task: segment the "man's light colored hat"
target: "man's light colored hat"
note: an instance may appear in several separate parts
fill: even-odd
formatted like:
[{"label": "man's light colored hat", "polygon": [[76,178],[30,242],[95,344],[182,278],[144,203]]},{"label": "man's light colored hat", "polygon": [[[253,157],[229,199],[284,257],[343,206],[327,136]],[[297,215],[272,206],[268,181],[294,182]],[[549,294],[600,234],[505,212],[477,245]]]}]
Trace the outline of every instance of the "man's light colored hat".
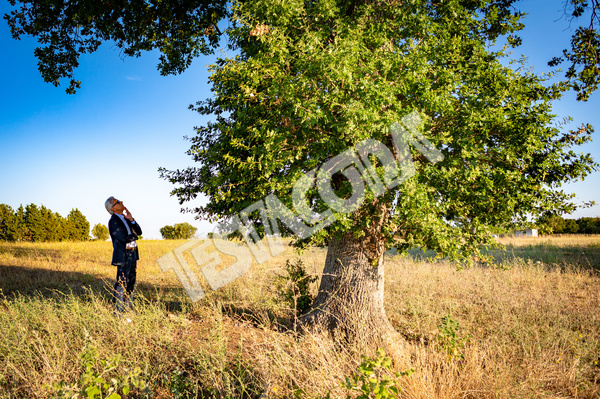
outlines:
[{"label": "man's light colored hat", "polygon": [[114,211],[113,213],[112,206],[113,206],[112,201],[112,200],[116,199],[112,196],[110,196],[105,202],[105,207],[109,214],[113,215]]}]

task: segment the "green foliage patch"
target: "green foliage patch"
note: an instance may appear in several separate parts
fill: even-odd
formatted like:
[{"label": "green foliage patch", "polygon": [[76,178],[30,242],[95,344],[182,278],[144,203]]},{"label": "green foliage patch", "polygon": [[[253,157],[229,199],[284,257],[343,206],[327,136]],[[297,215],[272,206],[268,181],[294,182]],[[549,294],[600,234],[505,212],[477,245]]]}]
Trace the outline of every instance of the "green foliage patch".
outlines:
[{"label": "green foliage patch", "polygon": [[186,222],[182,223],[179,223],[172,225],[163,226],[160,230],[161,235],[163,239],[189,239],[194,236],[198,229]]},{"label": "green foliage patch", "polygon": [[132,370],[120,366],[121,356],[117,354],[108,359],[100,359],[98,349],[87,335],[87,341],[81,355],[81,361],[83,369],[78,381],[74,383],[69,383],[63,380],[55,383],[50,387],[49,397],[55,399],[73,399],[77,398],[96,399],[120,399],[137,390],[136,398],[151,398],[150,386],[143,380],[141,368],[137,367]]},{"label": "green foliage patch", "polygon": [[412,375],[415,371],[413,368],[403,372],[391,372],[392,361],[390,357],[386,356],[382,349],[378,349],[376,357],[372,358],[363,356],[363,361],[352,376],[346,378],[344,386],[347,390],[358,392],[358,396],[348,395],[348,399],[355,397],[359,399],[376,399],[397,398],[401,392],[401,388],[398,384],[397,378]]},{"label": "green foliage patch", "polygon": [[286,274],[278,275],[276,280],[277,292],[279,296],[288,307],[293,310],[296,317],[308,310],[314,298],[310,291],[310,285],[317,280],[317,276],[312,276],[308,274],[301,259],[298,259],[296,262],[286,261],[284,268]]}]

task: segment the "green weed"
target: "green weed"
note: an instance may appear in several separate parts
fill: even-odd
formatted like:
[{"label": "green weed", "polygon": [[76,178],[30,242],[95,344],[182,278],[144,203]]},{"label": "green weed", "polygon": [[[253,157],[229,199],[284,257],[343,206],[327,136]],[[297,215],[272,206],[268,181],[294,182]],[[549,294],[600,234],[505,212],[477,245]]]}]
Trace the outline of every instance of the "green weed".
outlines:
[{"label": "green weed", "polygon": [[120,399],[124,395],[130,394],[134,389],[138,391],[138,398],[149,398],[151,393],[149,386],[141,376],[142,372],[139,367],[132,369],[120,367],[121,356],[117,354],[109,359],[101,359],[97,348],[87,334],[86,337],[86,344],[81,354],[82,372],[78,381],[74,383],[69,383],[63,380],[52,385],[50,394],[50,398],[63,399],[74,399],[78,398],[97,399]]},{"label": "green weed", "polygon": [[462,352],[470,338],[469,336],[462,336],[459,334],[460,326],[458,322],[454,320],[451,316],[448,315],[443,317],[438,327],[439,331],[437,338],[438,345],[441,350],[448,355],[450,359],[456,358],[463,359],[464,355]]},{"label": "green weed", "polygon": [[[404,372],[392,372],[391,368],[392,362],[391,358],[385,355],[385,353],[382,349],[378,349],[376,357],[372,358],[364,357],[362,362],[351,377],[347,377],[345,382],[344,387],[352,392],[358,392],[357,399],[369,399],[373,398],[378,399],[393,398],[397,398],[401,391],[397,378],[404,376],[409,376],[414,373],[414,369],[410,369]],[[347,395],[348,399],[355,396]]]},{"label": "green weed", "polygon": [[310,291],[310,285],[316,281],[317,277],[308,274],[301,259],[298,259],[294,264],[287,259],[284,269],[286,274],[277,276],[277,292],[281,299],[294,311],[294,315],[298,316],[308,310],[313,300],[313,296]]}]

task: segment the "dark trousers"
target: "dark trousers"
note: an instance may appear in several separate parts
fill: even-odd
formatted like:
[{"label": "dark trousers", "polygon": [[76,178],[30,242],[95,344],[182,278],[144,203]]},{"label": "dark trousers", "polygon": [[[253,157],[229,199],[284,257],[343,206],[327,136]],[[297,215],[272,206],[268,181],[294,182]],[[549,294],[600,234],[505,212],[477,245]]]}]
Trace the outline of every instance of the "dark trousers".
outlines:
[{"label": "dark trousers", "polygon": [[116,278],[114,300],[117,305],[118,311],[122,310],[122,304],[126,296],[129,297],[134,289],[136,281],[136,266],[137,268],[136,254],[134,250],[126,250],[126,256],[124,264],[117,267],[117,276]]}]

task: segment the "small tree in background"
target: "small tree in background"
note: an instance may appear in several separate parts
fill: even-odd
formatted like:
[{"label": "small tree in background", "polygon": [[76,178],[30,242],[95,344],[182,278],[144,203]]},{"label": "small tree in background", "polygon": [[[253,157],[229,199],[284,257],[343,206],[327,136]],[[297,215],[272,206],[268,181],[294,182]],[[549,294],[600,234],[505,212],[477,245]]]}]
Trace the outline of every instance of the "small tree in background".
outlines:
[{"label": "small tree in background", "polygon": [[197,231],[197,228],[193,226],[186,222],[182,223],[176,224],[174,226],[176,234],[177,239],[189,239],[193,237]]},{"label": "small tree in background", "polygon": [[197,228],[193,226],[186,222],[173,225],[168,225],[161,228],[160,231],[163,239],[189,239],[193,237],[197,231]]},{"label": "small tree in background", "polygon": [[40,208],[43,229],[44,231],[44,237],[43,241],[63,241],[68,238],[67,232],[66,232],[64,227],[67,220],[59,214],[54,212],[42,205]]},{"label": "small tree in background", "polygon": [[99,223],[92,228],[92,235],[96,240],[105,241],[109,238],[109,232],[108,227],[104,225]]},{"label": "small tree in background", "polygon": [[578,232],[579,231],[579,227],[576,220],[574,219],[565,219],[564,222],[563,233],[570,234],[574,234]]},{"label": "small tree in background", "polygon": [[4,204],[0,204],[0,241],[7,241],[11,242],[18,241],[20,238],[19,220],[14,210],[8,205]]},{"label": "small tree in background", "polygon": [[561,234],[565,225],[565,221],[562,217],[558,215],[547,214],[540,217],[537,224],[540,233],[544,235],[549,234]]},{"label": "small tree in background", "polygon": [[17,241],[26,241],[27,232],[27,228],[25,224],[25,210],[22,204],[21,204],[15,213],[15,215],[17,219],[17,226],[19,231],[18,234]]},{"label": "small tree in background", "polygon": [[34,204],[30,204],[25,207],[24,217],[23,218],[25,229],[23,233],[23,238],[25,241],[36,242],[41,242],[46,241],[46,231],[44,227],[44,222],[40,208]]},{"label": "small tree in background", "polygon": [[84,241],[89,240],[90,225],[85,216],[76,208],[71,211],[67,217],[67,226],[69,234],[68,239],[74,241]]},{"label": "small tree in background", "polygon": [[167,226],[164,226],[159,230],[161,234],[163,239],[175,239],[175,234],[174,227],[170,225],[165,225]]},{"label": "small tree in background", "polygon": [[600,218],[584,217],[577,220],[577,222],[579,229],[578,233],[585,234],[600,234]]}]

